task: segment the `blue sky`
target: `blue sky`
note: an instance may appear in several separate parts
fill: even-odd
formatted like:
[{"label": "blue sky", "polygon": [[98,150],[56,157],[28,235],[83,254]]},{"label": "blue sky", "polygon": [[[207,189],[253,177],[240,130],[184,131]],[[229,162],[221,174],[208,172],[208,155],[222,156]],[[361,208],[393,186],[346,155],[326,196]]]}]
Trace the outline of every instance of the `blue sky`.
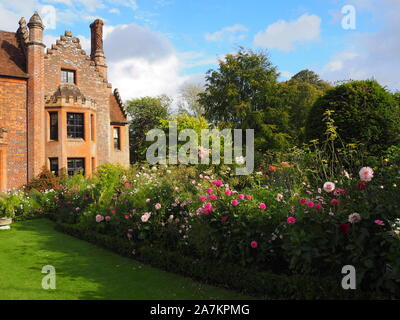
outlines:
[{"label": "blue sky", "polygon": [[[0,29],[16,29],[18,18],[23,15],[29,18],[34,9],[39,9],[42,15],[50,17],[48,13],[56,12],[56,18],[47,22],[45,42],[50,45],[67,29],[81,38],[85,49],[89,50],[90,42],[89,23],[97,17],[105,20],[105,41],[106,55],[109,60],[109,75],[112,82],[121,88],[123,95],[128,98],[165,93],[175,97],[185,82],[202,82],[207,69],[217,68],[217,59],[235,51],[240,46],[268,51],[274,64],[282,74],[281,80],[285,80],[297,72],[306,68],[315,70],[325,79],[333,82],[341,80],[375,78],[393,90],[400,89],[400,78],[395,70],[400,68],[400,23],[395,15],[400,9],[400,0],[287,0],[283,1],[267,0],[77,0],[28,0],[19,5],[0,0]],[[356,26],[355,30],[345,30],[342,26],[342,7],[351,4],[355,10]]]}]

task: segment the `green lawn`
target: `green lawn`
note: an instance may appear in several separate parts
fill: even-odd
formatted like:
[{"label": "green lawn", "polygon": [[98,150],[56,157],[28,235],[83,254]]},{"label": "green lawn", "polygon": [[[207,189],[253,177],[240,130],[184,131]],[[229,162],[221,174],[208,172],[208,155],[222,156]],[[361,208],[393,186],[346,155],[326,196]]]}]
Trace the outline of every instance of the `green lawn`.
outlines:
[{"label": "green lawn", "polygon": [[[52,222],[47,220],[34,220],[24,222],[14,223],[11,230],[0,230],[0,299],[4,300],[31,299],[37,300],[46,299],[54,300],[59,299],[73,300],[78,299],[241,299],[248,298],[236,293],[206,285],[138,263],[64,234],[54,231]],[[51,265],[55,267],[57,274],[56,290],[44,290],[41,285],[44,275],[41,271],[44,265]]]}]

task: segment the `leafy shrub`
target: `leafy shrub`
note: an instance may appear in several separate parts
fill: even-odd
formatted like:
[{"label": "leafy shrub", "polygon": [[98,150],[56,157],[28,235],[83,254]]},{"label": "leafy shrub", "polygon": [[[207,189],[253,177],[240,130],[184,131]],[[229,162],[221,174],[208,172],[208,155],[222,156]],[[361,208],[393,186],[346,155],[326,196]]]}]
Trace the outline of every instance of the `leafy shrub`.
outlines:
[{"label": "leafy shrub", "polygon": [[309,115],[306,130],[306,135],[308,140],[317,139],[323,140],[326,130],[325,124],[323,118],[326,110],[330,110],[334,111],[332,117],[336,125],[339,136],[343,139],[344,143],[357,143],[361,142],[371,154],[380,154],[392,145],[398,145],[400,141],[400,128],[398,124],[400,120],[400,109],[392,94],[388,92],[375,81],[371,80],[365,81],[355,81],[343,84],[327,91],[325,95],[318,99],[314,105]]}]

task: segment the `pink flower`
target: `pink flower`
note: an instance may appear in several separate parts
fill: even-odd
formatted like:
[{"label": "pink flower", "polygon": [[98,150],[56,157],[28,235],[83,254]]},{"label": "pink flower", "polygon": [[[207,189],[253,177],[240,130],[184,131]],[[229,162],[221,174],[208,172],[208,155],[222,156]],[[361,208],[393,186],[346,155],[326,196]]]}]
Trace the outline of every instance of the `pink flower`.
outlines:
[{"label": "pink flower", "polygon": [[206,201],[207,197],[205,196],[201,196],[200,195],[199,200],[203,202]]},{"label": "pink flower", "polygon": [[116,210],[114,209],[110,209],[110,213],[112,214],[116,214]]},{"label": "pink flower", "polygon": [[234,205],[234,207],[239,205],[239,201],[238,200],[233,200],[231,203],[233,207]]},{"label": "pink flower", "polygon": [[250,246],[254,249],[258,247],[258,243],[256,241],[252,241],[250,244]]},{"label": "pink flower", "polygon": [[244,200],[245,199],[245,195],[243,194],[239,194],[238,197],[240,200]]},{"label": "pink flower", "polygon": [[325,182],[325,183],[323,187],[324,190],[329,193],[334,191],[335,189],[335,184],[332,182]]},{"label": "pink flower", "polygon": [[357,223],[361,221],[361,218],[360,214],[356,213],[354,213],[350,215],[349,214],[348,221],[353,224],[356,223]]},{"label": "pink flower", "polygon": [[361,181],[368,182],[370,182],[374,176],[374,171],[369,167],[364,167],[360,170],[359,174]]},{"label": "pink flower", "polygon": [[227,196],[231,196],[233,192],[231,190],[227,189],[226,191],[225,189],[225,193]]},{"label": "pink flower", "polygon": [[226,222],[228,219],[228,217],[226,216],[222,216],[221,219],[222,222]]},{"label": "pink flower", "polygon": [[160,205],[162,204],[158,203],[155,205],[155,208],[156,210],[160,210],[162,206]]},{"label": "pink flower", "polygon": [[133,237],[131,233],[127,233],[127,235],[128,239],[132,239],[132,237]]},{"label": "pink flower", "polygon": [[259,209],[263,211],[266,210],[267,206],[265,203],[261,203],[259,206]]},{"label": "pink flower", "polygon": [[59,201],[59,197],[57,195],[55,198],[56,201]]},{"label": "pink flower", "polygon": [[143,214],[141,218],[141,221],[144,223],[146,223],[149,219],[151,215],[152,214],[148,212],[144,214]]},{"label": "pink flower", "polygon": [[301,205],[302,204],[303,205],[307,203],[307,200],[303,198],[302,197],[299,201]]},{"label": "pink flower", "polygon": [[125,215],[124,217],[127,221],[128,219],[129,221],[130,217],[129,215]]},{"label": "pink flower", "polygon": [[250,195],[246,195],[245,198],[247,200],[251,200],[252,198],[252,196]]},{"label": "pink flower", "polygon": [[307,205],[309,208],[313,208],[315,206],[314,202],[310,201],[309,202],[308,200]]},{"label": "pink flower", "polygon": [[208,188],[206,192],[207,192],[209,195],[213,193],[213,189],[212,188]]},{"label": "pink flower", "polygon": [[333,193],[336,197],[337,196],[344,195],[345,194],[345,190],[343,189],[337,188],[339,189],[335,189]]},{"label": "pink flower", "polygon": [[95,217],[97,223],[99,223],[104,220],[104,217],[101,215],[97,215],[96,218]]},{"label": "pink flower", "polygon": [[334,199],[333,199],[330,201],[331,205],[335,206],[338,205],[339,201],[340,200]]},{"label": "pink flower", "polygon": [[127,188],[131,187],[131,184],[130,183],[126,183],[123,185]]},{"label": "pink flower", "polygon": [[213,200],[219,199],[218,198],[218,196],[213,194],[211,195],[210,196],[209,194],[208,199]]},{"label": "pink flower", "polygon": [[210,154],[210,150],[209,149],[205,149],[205,148],[201,146],[201,147],[198,148],[198,155],[200,159],[204,159],[206,157]]},{"label": "pink flower", "polygon": [[316,205],[315,203],[315,209],[318,211],[320,211],[322,208],[321,204],[317,203]]},{"label": "pink flower", "polygon": [[204,205],[203,212],[204,214],[209,215],[213,210],[212,204],[211,203],[207,203]]},{"label": "pink flower", "polygon": [[296,223],[296,219],[294,217],[291,217],[287,218],[287,223],[290,224],[295,224]]},{"label": "pink flower", "polygon": [[111,219],[111,217],[110,216],[106,216],[105,219],[108,223]]},{"label": "pink flower", "polygon": [[384,221],[380,220],[375,220],[374,223],[380,226],[384,226],[385,225]]},{"label": "pink flower", "polygon": [[283,200],[284,195],[282,193],[278,193],[276,197],[276,199],[279,203],[280,202]]},{"label": "pink flower", "polygon": [[224,183],[220,180],[213,180],[212,183],[217,187],[221,187],[223,184]]}]

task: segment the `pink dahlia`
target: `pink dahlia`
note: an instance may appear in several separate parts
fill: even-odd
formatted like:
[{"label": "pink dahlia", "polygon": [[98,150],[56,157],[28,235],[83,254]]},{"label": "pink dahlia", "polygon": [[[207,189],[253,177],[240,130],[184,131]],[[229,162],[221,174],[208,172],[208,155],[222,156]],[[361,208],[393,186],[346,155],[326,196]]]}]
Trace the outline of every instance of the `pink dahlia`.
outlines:
[{"label": "pink dahlia", "polygon": [[364,167],[360,170],[359,174],[361,181],[368,182],[370,182],[372,179],[374,175],[374,171],[369,167]]},{"label": "pink dahlia", "polygon": [[333,198],[330,202],[331,205],[334,206],[338,205],[339,201],[340,200],[334,199]]},{"label": "pink dahlia", "polygon": [[267,205],[265,203],[261,203],[259,206],[259,209],[263,211],[267,208]]},{"label": "pink dahlia", "polygon": [[328,192],[329,193],[334,191],[335,189],[335,184],[332,182],[325,182],[324,186],[323,187],[324,191]]},{"label": "pink dahlia", "polygon": [[227,196],[231,196],[233,192],[231,190],[227,189],[226,191],[225,189],[225,193]]},{"label": "pink dahlia", "polygon": [[239,205],[239,201],[238,200],[234,200],[230,203],[233,204],[231,205],[235,207]]},{"label": "pink dahlia", "polygon": [[294,217],[291,217],[287,218],[287,223],[290,224],[295,224],[296,223],[296,219]]},{"label": "pink dahlia", "polygon": [[224,183],[220,180],[213,180],[212,183],[217,187],[221,187],[223,184]]},{"label": "pink dahlia", "polygon": [[250,244],[250,246],[254,249],[258,247],[258,245],[257,241],[252,241]]}]

